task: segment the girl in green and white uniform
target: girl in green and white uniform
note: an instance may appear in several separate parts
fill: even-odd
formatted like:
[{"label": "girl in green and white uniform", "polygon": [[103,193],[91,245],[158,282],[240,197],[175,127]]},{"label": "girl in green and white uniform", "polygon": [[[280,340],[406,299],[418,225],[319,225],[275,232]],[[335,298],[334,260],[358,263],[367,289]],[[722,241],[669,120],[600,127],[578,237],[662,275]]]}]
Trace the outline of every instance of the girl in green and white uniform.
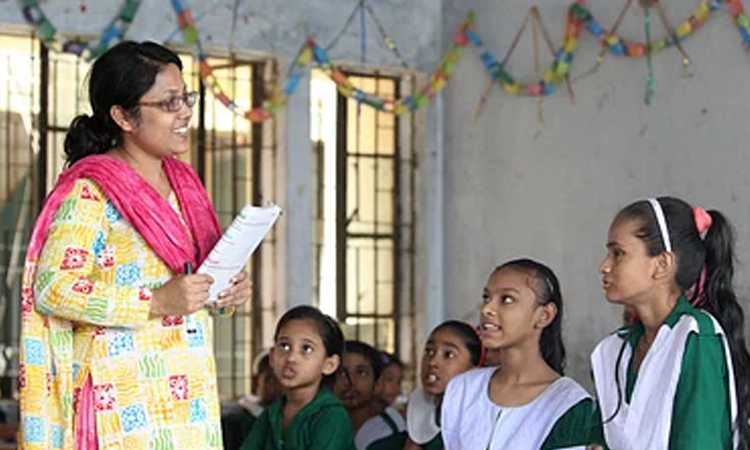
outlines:
[{"label": "girl in green and white uniform", "polygon": [[743,312],[736,299],[732,283],[734,256],[732,230],[722,213],[695,208],[676,198],[663,197],[633,203],[618,213],[609,230],[607,242],[608,254],[599,267],[607,300],[630,307],[635,311],[637,320],[604,339],[592,353],[592,364],[607,446],[613,450],[723,450],[748,448],[750,429],[748,425],[750,398],[750,362],[743,334]]},{"label": "girl in green and white uniform", "polygon": [[410,396],[407,406],[407,423],[408,439],[404,450],[442,450],[444,446],[440,426],[440,422],[443,399],[448,382],[454,377],[473,368],[482,366],[485,354],[477,330],[467,323],[455,320],[449,320],[437,326],[431,333],[426,343],[422,358],[420,379],[423,388],[414,390]]}]

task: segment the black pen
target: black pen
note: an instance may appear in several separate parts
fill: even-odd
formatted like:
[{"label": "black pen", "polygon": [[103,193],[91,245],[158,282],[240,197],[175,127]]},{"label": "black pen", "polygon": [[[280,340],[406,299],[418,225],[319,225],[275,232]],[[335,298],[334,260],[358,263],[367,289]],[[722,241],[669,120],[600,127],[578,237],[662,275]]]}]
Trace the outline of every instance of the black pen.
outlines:
[{"label": "black pen", "polygon": [[[193,334],[197,332],[197,325],[194,318],[193,319],[192,314],[186,316],[186,330],[188,334]],[[193,273],[192,264],[191,262],[185,262],[183,269],[183,275],[190,275]]]}]

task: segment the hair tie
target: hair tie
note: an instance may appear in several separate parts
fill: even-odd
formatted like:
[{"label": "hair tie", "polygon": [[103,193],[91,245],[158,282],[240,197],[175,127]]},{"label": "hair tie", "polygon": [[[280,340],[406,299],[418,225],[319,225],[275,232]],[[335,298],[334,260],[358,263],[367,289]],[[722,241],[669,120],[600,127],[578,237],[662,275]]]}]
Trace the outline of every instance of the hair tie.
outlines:
[{"label": "hair tie", "polygon": [[703,235],[712,225],[712,217],[706,210],[699,206],[694,206],[693,209],[694,220],[699,234]]},{"label": "hair tie", "polygon": [[690,287],[686,293],[687,297],[695,307],[702,307],[705,302],[706,298],[705,289],[705,285],[707,278],[707,268],[704,264],[697,281]]}]

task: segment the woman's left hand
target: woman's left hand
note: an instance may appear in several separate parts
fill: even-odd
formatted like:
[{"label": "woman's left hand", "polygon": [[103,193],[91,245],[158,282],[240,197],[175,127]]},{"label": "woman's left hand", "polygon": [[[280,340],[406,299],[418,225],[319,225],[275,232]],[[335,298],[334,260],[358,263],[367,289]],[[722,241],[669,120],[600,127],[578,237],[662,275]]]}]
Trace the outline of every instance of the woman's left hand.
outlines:
[{"label": "woman's left hand", "polygon": [[215,303],[215,308],[239,307],[248,301],[251,295],[251,281],[246,271],[242,271],[233,277],[232,282],[232,286],[219,293],[217,301]]}]

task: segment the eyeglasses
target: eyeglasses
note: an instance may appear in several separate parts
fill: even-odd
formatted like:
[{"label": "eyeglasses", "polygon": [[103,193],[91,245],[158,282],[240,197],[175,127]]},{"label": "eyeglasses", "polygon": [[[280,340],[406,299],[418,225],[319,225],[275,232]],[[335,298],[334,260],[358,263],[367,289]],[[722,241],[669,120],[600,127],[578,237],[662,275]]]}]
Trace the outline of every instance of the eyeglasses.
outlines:
[{"label": "eyeglasses", "polygon": [[148,101],[138,102],[137,104],[141,106],[148,106],[157,107],[165,111],[174,113],[180,111],[183,106],[186,105],[190,108],[194,106],[197,100],[198,93],[194,91],[190,91],[180,95],[173,96],[167,99],[159,101]]}]

